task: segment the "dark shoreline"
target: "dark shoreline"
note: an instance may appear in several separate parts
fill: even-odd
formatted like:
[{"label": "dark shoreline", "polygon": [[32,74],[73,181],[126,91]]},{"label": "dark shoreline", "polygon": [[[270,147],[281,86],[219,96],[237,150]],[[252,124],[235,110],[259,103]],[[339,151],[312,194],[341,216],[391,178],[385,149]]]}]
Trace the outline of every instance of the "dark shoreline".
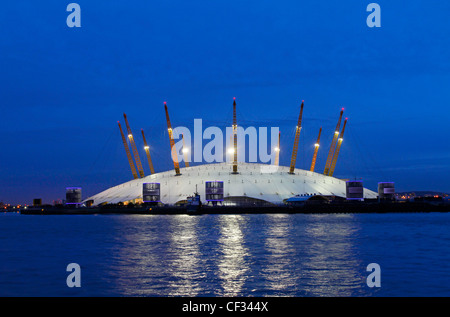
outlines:
[{"label": "dark shoreline", "polygon": [[450,204],[446,203],[408,202],[362,202],[354,201],[348,202],[333,203],[306,204],[299,206],[204,206],[197,211],[188,211],[186,207],[170,206],[112,206],[108,205],[97,207],[67,208],[49,207],[28,208],[19,210],[21,214],[36,215],[80,215],[103,214],[152,214],[156,215],[183,214],[197,215],[202,214],[301,214],[317,214],[380,213],[397,213],[438,212],[450,212]]}]

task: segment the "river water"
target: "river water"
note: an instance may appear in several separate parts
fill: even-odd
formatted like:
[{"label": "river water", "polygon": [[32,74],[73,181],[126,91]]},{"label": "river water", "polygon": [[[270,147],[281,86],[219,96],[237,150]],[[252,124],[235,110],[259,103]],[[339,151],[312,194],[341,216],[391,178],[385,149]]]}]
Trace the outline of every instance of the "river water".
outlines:
[{"label": "river water", "polygon": [[[302,214],[204,215],[23,215],[15,213],[1,213],[0,218],[0,296],[247,296],[277,296],[290,297],[313,296],[450,296],[450,213],[358,214]],[[68,288],[66,278],[71,272],[65,271],[69,263],[79,263],[81,287]],[[367,282],[369,263],[377,263],[380,268],[380,287],[369,287]]]}]

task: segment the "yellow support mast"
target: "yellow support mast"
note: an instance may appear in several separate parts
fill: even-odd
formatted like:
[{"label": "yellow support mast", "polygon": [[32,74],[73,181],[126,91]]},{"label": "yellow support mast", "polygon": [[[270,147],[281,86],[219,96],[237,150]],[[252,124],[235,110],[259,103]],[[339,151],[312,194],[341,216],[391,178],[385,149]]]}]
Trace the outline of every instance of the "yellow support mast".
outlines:
[{"label": "yellow support mast", "polygon": [[339,154],[340,148],[343,141],[343,138],[346,125],[347,121],[348,118],[345,118],[345,119],[342,130],[340,134],[334,155],[329,174],[329,176],[332,176],[334,172],[336,164],[337,159]]},{"label": "yellow support mast", "polygon": [[165,101],[164,103],[165,111],[169,137],[170,142],[172,159],[174,163],[174,167],[176,175],[177,176],[181,175],[179,165],[178,158],[178,154],[176,150],[175,143],[173,136],[172,128],[170,120],[167,105]]},{"label": "yellow support mast", "polygon": [[233,174],[238,174],[237,161],[237,129],[236,110],[236,103],[235,99],[236,99],[234,96],[233,103],[233,132],[234,142],[234,146],[233,169]]},{"label": "yellow support mast", "polygon": [[339,134],[340,124],[341,122],[344,109],[343,107],[341,110],[339,119],[335,130],[330,148],[327,159],[323,175],[328,175],[329,173],[332,160],[336,144]]},{"label": "yellow support mast", "polygon": [[150,174],[154,174],[155,173],[151,157],[148,144],[147,143],[144,133],[144,131],[142,128],[141,131],[144,143],[144,147],[147,157],[150,170]]},{"label": "yellow support mast", "polygon": [[315,144],[315,148],[314,152],[311,166],[310,171],[313,172],[314,172],[316,162],[318,151],[320,144],[320,139],[322,128],[322,126],[319,131],[319,136],[318,134],[317,142]]},{"label": "yellow support mast", "polygon": [[296,131],[294,143],[293,150],[291,158],[290,168],[289,172],[290,174],[294,174],[295,167],[298,149],[298,146],[301,129],[302,116],[304,104],[304,100],[302,100],[300,112],[297,125],[296,127]]},{"label": "yellow support mast", "polygon": [[142,178],[145,176],[144,173],[140,158],[138,153],[132,132],[128,122],[126,114],[124,112],[124,117],[127,129],[128,135],[129,141],[130,139],[131,148],[132,148],[136,164],[140,177]]},{"label": "yellow support mast", "polygon": [[122,139],[125,149],[126,153],[129,163],[134,179],[137,179],[138,177],[134,163],[128,146],[127,141],[124,134],[119,121],[118,122],[119,129],[122,137]]}]

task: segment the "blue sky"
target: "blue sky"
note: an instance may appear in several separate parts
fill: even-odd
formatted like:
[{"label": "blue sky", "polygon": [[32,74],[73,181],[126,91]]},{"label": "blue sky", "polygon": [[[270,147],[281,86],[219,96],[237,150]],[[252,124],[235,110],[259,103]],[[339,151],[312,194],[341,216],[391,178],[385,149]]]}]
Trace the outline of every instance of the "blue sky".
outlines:
[{"label": "blue sky", "polygon": [[281,165],[289,165],[300,102],[305,99],[304,117],[297,164],[298,168],[309,168],[319,127],[323,126],[322,139],[316,170],[323,170],[328,149],[341,106],[349,119],[335,174],[342,178],[362,178],[367,188],[376,189],[377,181],[395,181],[397,191],[416,190],[450,191],[449,107],[450,93],[450,50],[448,18],[450,3],[442,1],[377,1],[381,8],[381,28],[369,28],[366,24],[368,1],[192,1],[77,1],[81,8],[81,28],[69,28],[66,24],[66,3],[59,1],[18,1],[3,3],[0,8],[0,101],[1,115],[0,134],[0,201],[16,203],[31,203],[33,198],[42,198],[46,202],[64,198],[66,186],[82,186],[84,197],[128,180],[131,175],[117,125],[125,111],[135,134],[145,170],[149,174],[139,133],[143,127],[152,150],[153,162],[157,171],[172,169],[163,103],[167,100],[173,126],[192,126],[194,118],[202,118],[205,126],[230,126],[232,119],[232,98],[236,96],[238,104],[238,124],[244,126],[279,126],[281,131]]}]

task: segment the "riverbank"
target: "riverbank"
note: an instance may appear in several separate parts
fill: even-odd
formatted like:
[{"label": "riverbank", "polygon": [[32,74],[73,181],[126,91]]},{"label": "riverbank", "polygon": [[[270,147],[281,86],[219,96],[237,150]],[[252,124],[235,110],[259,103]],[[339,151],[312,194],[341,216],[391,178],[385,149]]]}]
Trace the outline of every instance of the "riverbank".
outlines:
[{"label": "riverbank", "polygon": [[260,206],[203,206],[194,212],[188,211],[185,206],[148,206],[142,205],[130,206],[108,205],[96,207],[87,207],[73,208],[49,206],[24,208],[20,210],[20,214],[37,215],[57,215],[120,214],[265,214],[284,213],[286,214],[305,213],[394,213],[417,212],[450,212],[450,204],[446,203],[412,202],[373,202],[345,201],[334,203],[313,203],[300,205]]}]

